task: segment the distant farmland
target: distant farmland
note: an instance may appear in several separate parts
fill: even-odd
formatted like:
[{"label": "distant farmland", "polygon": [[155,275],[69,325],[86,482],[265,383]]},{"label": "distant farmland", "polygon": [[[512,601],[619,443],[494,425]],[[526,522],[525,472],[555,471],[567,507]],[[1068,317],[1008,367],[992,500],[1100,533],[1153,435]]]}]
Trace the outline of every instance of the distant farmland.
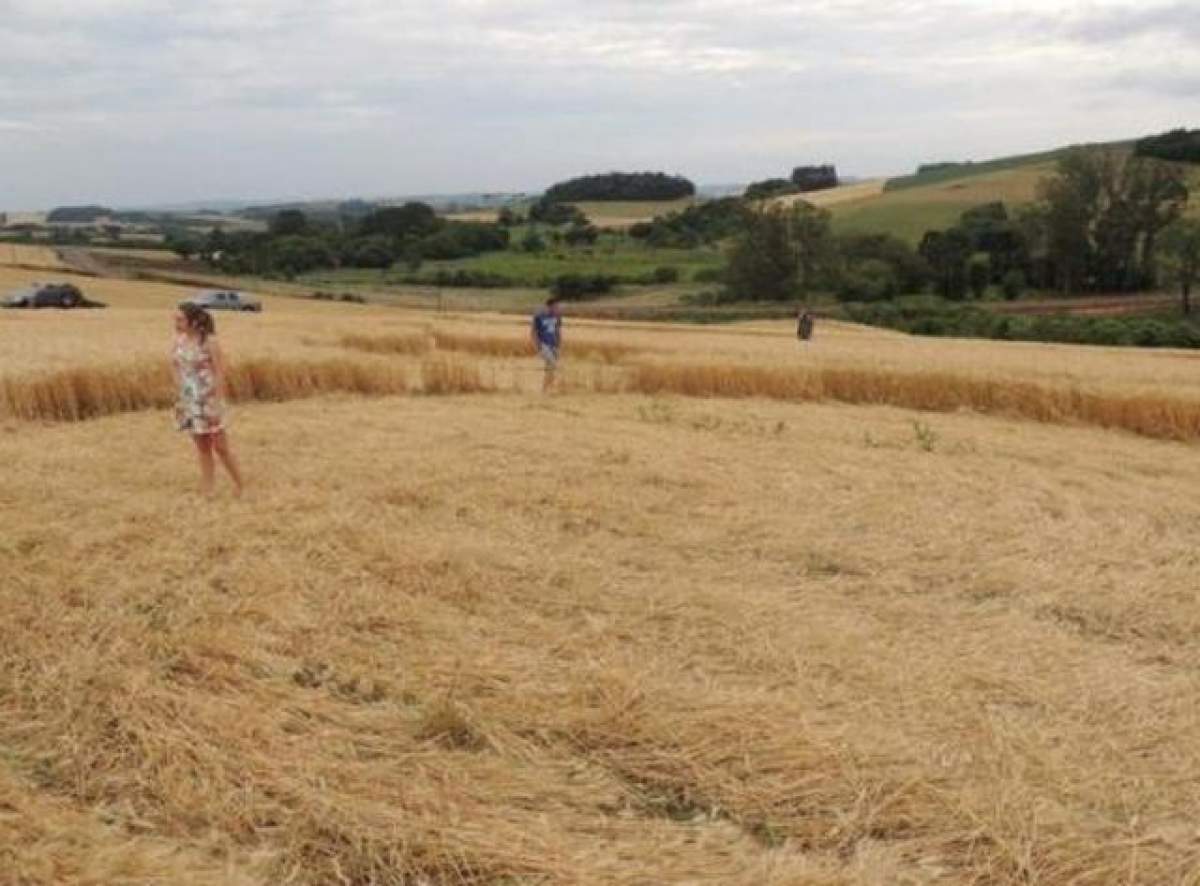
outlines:
[{"label": "distant farmland", "polygon": [[1038,183],[1055,169],[1052,163],[1041,163],[897,189],[887,189],[868,199],[831,205],[835,230],[840,232],[891,233],[916,245],[927,230],[948,228],[956,222],[963,211],[984,203],[1002,201],[1012,207],[1033,201],[1036,197]]}]

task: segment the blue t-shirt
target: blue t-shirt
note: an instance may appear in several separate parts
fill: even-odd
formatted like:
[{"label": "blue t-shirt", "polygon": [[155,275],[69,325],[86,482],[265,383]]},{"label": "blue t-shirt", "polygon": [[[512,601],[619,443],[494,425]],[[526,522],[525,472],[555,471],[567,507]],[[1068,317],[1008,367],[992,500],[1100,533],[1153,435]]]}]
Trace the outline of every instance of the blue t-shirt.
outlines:
[{"label": "blue t-shirt", "polygon": [[561,332],[561,318],[546,310],[541,310],[533,318],[533,330],[539,344],[555,350],[559,349]]}]

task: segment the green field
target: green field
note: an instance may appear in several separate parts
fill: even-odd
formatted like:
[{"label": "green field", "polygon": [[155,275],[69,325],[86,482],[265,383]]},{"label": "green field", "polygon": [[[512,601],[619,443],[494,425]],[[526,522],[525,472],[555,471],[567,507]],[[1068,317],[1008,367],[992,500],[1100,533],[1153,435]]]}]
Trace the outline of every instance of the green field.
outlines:
[{"label": "green field", "polygon": [[[980,162],[968,161],[928,171],[890,179],[886,186],[886,191],[897,191],[962,180],[966,178],[1034,167],[1051,166],[1064,154],[1071,151],[1071,146],[1048,151],[1005,157]],[[1133,142],[1125,141],[1089,145],[1085,147],[1100,147],[1129,149]]]},{"label": "green field", "polygon": [[[678,270],[680,282],[691,282],[697,272],[721,267],[722,253],[715,248],[685,249],[649,247],[629,238],[606,234],[592,247],[551,246],[543,253],[528,253],[515,248],[452,261],[430,261],[423,264],[415,276],[429,278],[443,270],[451,272],[461,270],[500,275],[509,279],[517,286],[541,287],[554,278],[566,274],[615,276],[627,280],[644,277],[665,266]],[[315,272],[299,278],[304,284],[329,286],[350,285],[399,285],[411,280],[414,275],[401,266],[390,270],[350,269]],[[519,229],[514,236],[514,243],[519,243],[524,234]]]},{"label": "green field", "polygon": [[1053,162],[1044,160],[1035,163],[982,173],[973,173],[964,177],[927,184],[886,190],[882,194],[862,200],[832,206],[834,229],[840,233],[890,233],[916,245],[927,230],[944,229],[953,225],[965,210],[988,202],[1001,201],[1011,208],[1036,200],[1037,184],[1054,170]]},{"label": "green field", "polygon": [[[926,231],[944,229],[953,225],[965,210],[994,201],[1004,202],[1010,210],[1036,200],[1039,182],[1054,173],[1057,160],[1065,151],[1060,150],[955,167],[951,170],[940,170],[922,175],[889,180],[883,193],[861,200],[831,205],[834,228],[838,233],[891,233],[914,245],[918,244]],[[1200,168],[1189,175],[1193,196],[1188,209],[1189,215],[1200,216]],[[1121,147],[1123,143],[1113,143],[1113,147]]]}]

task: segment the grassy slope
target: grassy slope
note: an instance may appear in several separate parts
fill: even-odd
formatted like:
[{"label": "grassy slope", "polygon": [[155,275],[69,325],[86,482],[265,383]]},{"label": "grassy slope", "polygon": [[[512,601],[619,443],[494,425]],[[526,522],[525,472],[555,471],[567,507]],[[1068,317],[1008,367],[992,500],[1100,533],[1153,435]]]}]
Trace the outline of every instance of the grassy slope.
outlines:
[{"label": "grassy slope", "polygon": [[1012,207],[1035,200],[1038,182],[1053,170],[1053,163],[1044,160],[1036,163],[893,190],[887,190],[872,198],[832,206],[835,230],[841,232],[892,233],[916,245],[927,230],[945,228],[955,223],[963,211],[984,203],[1000,200]]},{"label": "grassy slope", "polygon": [[[1052,173],[1057,160],[1068,148],[966,164],[916,175],[904,176],[889,180],[882,194],[866,199],[833,205],[835,229],[846,232],[893,233],[915,245],[927,230],[944,228],[952,225],[963,211],[986,202],[1000,200],[1012,207],[1035,200],[1038,181]],[[1200,192],[1200,170],[1192,174],[1194,190]],[[1200,213],[1200,197],[1193,200],[1189,212]],[[1130,142],[1114,142],[1105,146],[1120,149],[1128,148]]]},{"label": "grassy slope", "polygon": [[[650,247],[617,234],[605,234],[594,247],[552,247],[537,255],[513,249],[452,261],[433,261],[423,264],[418,274],[424,276],[443,270],[470,270],[503,275],[528,286],[539,286],[543,281],[564,274],[604,274],[625,277],[637,277],[649,274],[659,267],[673,267],[679,270],[681,280],[688,280],[697,271],[720,266],[721,253],[713,248],[692,250]],[[410,274],[401,268],[383,273],[371,270],[347,269],[335,271],[316,272],[301,278],[302,282],[318,285],[339,285],[360,283],[376,285],[399,281]],[[513,243],[519,242],[525,233],[521,228],[513,233]]]},{"label": "grassy slope", "polygon": [[944,168],[892,178],[887,183],[887,190],[897,190],[934,185],[966,178],[1034,166],[1052,165],[1064,154],[1076,147],[1131,149],[1133,141],[1119,141],[1082,146],[1071,146],[1035,153],[998,158],[985,161],[960,163]]},{"label": "grassy slope", "polygon": [[[1038,182],[1054,172],[1054,162],[1043,161],[988,172],[976,173],[959,178],[885,191],[877,196],[862,200],[831,205],[835,231],[850,233],[892,233],[916,245],[926,231],[954,225],[963,211],[987,202],[1001,200],[1011,208],[1033,201],[1036,197]],[[1200,168],[1189,175],[1193,197],[1186,211],[1190,215],[1200,218]]]}]

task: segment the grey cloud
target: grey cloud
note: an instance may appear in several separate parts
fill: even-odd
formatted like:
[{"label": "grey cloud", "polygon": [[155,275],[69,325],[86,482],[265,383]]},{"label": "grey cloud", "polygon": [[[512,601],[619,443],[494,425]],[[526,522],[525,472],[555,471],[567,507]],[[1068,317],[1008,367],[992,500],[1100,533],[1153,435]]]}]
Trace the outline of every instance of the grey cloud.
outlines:
[{"label": "grey cloud", "polygon": [[[1124,135],[1184,108],[1183,80],[1169,90],[1149,62],[1123,71],[1124,88],[1157,88],[1157,101],[1138,108],[1114,108],[1104,120],[1083,107],[1114,86],[1104,33],[1179,34],[1178,2],[1139,7],[1024,0],[1001,7],[964,0],[903,0],[881,7],[867,0],[763,0],[748,6],[743,0],[448,0],[436,4],[385,0],[223,0],[0,0],[0,169],[22,168],[17,199],[42,203],[69,186],[115,202],[200,197],[210,194],[372,193],[537,186],[585,167],[664,166],[702,178],[724,179],[775,174],[813,154],[856,172],[892,172],[923,159],[1038,148],[1055,142]],[[75,169],[68,182],[53,171],[65,163]]]},{"label": "grey cloud", "polygon": [[[1118,89],[1130,90],[1173,98],[1196,100],[1200,95],[1200,64],[1190,69],[1180,69],[1149,71],[1132,70],[1119,73],[1110,80],[1111,84]],[[1181,124],[1196,125],[1195,119],[1186,119],[1181,115]]]},{"label": "grey cloud", "polygon": [[1140,3],[1105,9],[1091,10],[1086,14],[1067,17],[1063,31],[1071,38],[1087,44],[1104,44],[1119,43],[1145,37],[1156,37],[1188,41],[1200,41],[1200,11],[1193,0],[1181,0],[1164,4]]}]

